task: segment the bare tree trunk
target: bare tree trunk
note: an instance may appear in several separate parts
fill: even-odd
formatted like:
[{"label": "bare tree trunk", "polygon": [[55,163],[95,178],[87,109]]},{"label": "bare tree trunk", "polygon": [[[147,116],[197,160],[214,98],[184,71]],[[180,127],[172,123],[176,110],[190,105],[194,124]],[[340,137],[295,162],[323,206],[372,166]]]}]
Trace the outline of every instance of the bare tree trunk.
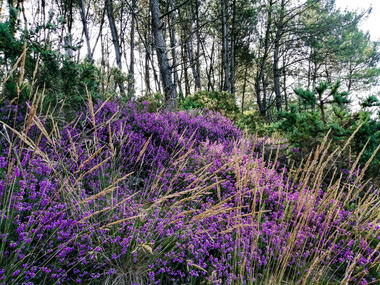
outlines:
[{"label": "bare tree trunk", "polygon": [[215,91],[215,77],[214,56],[213,56],[215,49],[215,44],[213,41],[210,57],[210,86],[212,91]]},{"label": "bare tree trunk", "polygon": [[181,48],[182,66],[183,66],[182,69],[184,74],[185,88],[185,97],[190,94],[190,86],[188,70],[188,65],[187,67],[188,61],[187,54],[188,54],[187,50],[187,46],[185,42],[186,33],[184,28],[183,30],[182,28],[181,44]]},{"label": "bare tree trunk", "polygon": [[312,83],[313,89],[316,85],[316,82],[318,74],[318,70],[319,68],[317,63],[315,61],[314,63],[314,68],[312,76]]},{"label": "bare tree trunk", "polygon": [[[197,51],[195,55],[195,59],[194,60],[193,40],[193,36],[194,32],[192,28],[192,23],[191,26],[191,34],[188,39],[187,43],[188,45],[189,59],[195,83],[195,90],[200,90],[201,88],[201,84],[199,70],[199,33],[196,12],[193,11],[193,7],[191,7],[191,17],[193,24],[195,21],[196,27],[196,32],[195,30],[197,41]],[[198,0],[196,0],[197,3]]]},{"label": "bare tree trunk", "polygon": [[202,88],[201,84],[201,80],[200,61],[200,57],[201,39],[200,30],[199,11],[199,0],[196,0],[196,9],[195,13],[196,17],[196,34],[197,42],[196,61],[196,70],[198,75],[199,81],[199,86],[200,90]]},{"label": "bare tree trunk", "polygon": [[183,95],[183,93],[180,82],[179,81],[177,69],[177,65],[176,44],[177,44],[175,34],[175,20],[173,14],[176,12],[174,11],[175,7],[173,0],[169,0],[168,2],[169,6],[169,9],[173,11],[173,12],[168,14],[169,27],[171,52],[172,60],[173,75],[174,85],[179,88],[179,93]]},{"label": "bare tree trunk", "polygon": [[[270,45],[270,36],[272,21],[272,14],[273,0],[269,0],[268,15],[266,30],[264,44],[264,51],[260,66],[259,71],[256,78],[256,91],[257,101],[259,108],[259,109],[261,116],[265,116],[266,114],[266,95],[265,93],[262,99],[261,97],[261,91],[265,91],[266,87],[264,85],[265,79],[264,81],[266,64],[268,57]],[[263,88],[261,88],[261,84],[263,84]]]},{"label": "bare tree trunk", "polygon": [[212,78],[213,71],[213,67],[214,61],[213,62],[214,56],[215,42],[212,43],[211,52],[209,58],[209,60],[211,61],[207,62],[206,55],[206,49],[203,42],[202,44],[202,48],[206,62],[205,68],[207,79],[207,91],[211,91],[210,90],[214,91],[214,86]]},{"label": "bare tree trunk", "polygon": [[130,63],[128,79],[128,98],[130,99],[134,97],[135,91],[135,82],[134,71],[135,59],[134,54],[135,44],[134,40],[135,36],[135,16],[136,4],[136,0],[132,0],[131,9],[131,16],[132,14],[131,21],[130,44]]},{"label": "bare tree trunk", "polygon": [[[104,34],[100,33],[101,50],[101,69],[102,75],[106,73],[106,69],[105,56],[105,49],[104,44],[103,35]],[[105,84],[104,80],[105,79],[101,80],[101,86],[102,94],[106,93],[105,92]]]},{"label": "bare tree trunk", "polygon": [[319,107],[321,112],[321,116],[324,126],[326,126],[326,117],[324,107],[324,102],[322,98],[322,94],[318,94],[319,103]]},{"label": "bare tree trunk", "polygon": [[201,84],[199,75],[197,71],[196,63],[194,59],[194,54],[193,50],[192,37],[190,37],[186,44],[187,44],[188,57],[189,59],[190,65],[193,75],[195,83],[195,90],[197,90],[201,89]]},{"label": "bare tree trunk", "polygon": [[152,43],[151,48],[151,54],[150,61],[153,74],[154,81],[155,83],[156,91],[160,93],[162,93],[161,87],[161,83],[160,78],[162,76],[157,75],[157,73],[154,60],[153,61],[155,50],[155,45],[154,47]]},{"label": "bare tree trunk", "polygon": [[256,76],[255,87],[257,103],[259,110],[259,112],[261,116],[265,116],[265,113],[266,111],[263,105],[263,100],[261,96],[261,78],[262,78],[260,74],[257,74]]},{"label": "bare tree trunk", "polygon": [[[116,62],[121,73],[122,70],[122,63],[120,47],[119,38],[117,30],[115,23],[112,4],[112,0],[106,0],[106,9],[109,23],[111,32],[112,40],[115,52]],[[125,92],[124,87],[122,82],[118,82],[118,83],[120,90],[122,96],[125,96]]]},{"label": "bare tree trunk", "polygon": [[245,96],[247,80],[248,70],[248,64],[246,64],[245,69],[243,83],[242,98],[241,107],[241,111],[243,114],[244,110]]},{"label": "bare tree trunk", "polygon": [[[200,90],[201,86],[200,78],[197,67],[197,58],[194,58],[193,41],[193,36],[194,32],[193,30],[192,23],[196,21],[196,18],[192,9],[190,6],[190,18],[184,19],[180,9],[178,12],[179,20],[182,24],[181,25],[183,32],[182,45],[184,45],[184,54],[186,57],[186,59],[184,58],[186,64],[189,63],[194,80],[195,90]],[[187,70],[185,75],[189,75],[188,74]],[[186,23],[190,22],[190,24]]]},{"label": "bare tree trunk", "polygon": [[235,29],[236,25],[236,0],[233,0],[233,4],[232,11],[233,9],[232,16],[232,21],[231,40],[231,53],[230,57],[231,59],[230,61],[231,65],[230,70],[231,74],[230,79],[230,86],[231,84],[230,90],[229,92],[233,94],[235,93],[235,72],[236,68],[235,64],[235,53],[236,37],[236,33]]},{"label": "bare tree trunk", "polygon": [[262,107],[264,111],[262,115],[264,116],[268,115],[266,114],[267,108],[267,80],[266,76],[263,76],[262,80],[263,90],[263,98]]},{"label": "bare tree trunk", "polygon": [[162,27],[163,25],[160,18],[160,13],[158,0],[149,0],[152,19],[152,25],[155,42],[155,46],[157,54],[160,70],[165,97],[166,105],[166,109],[169,111],[174,111],[177,106],[177,94],[175,86],[172,81],[171,72],[168,61],[165,41],[163,35]]},{"label": "bare tree trunk", "polygon": [[89,33],[87,25],[86,13],[85,4],[84,0],[79,0],[80,11],[81,19],[83,27],[83,30],[85,37],[87,49],[87,58],[89,62],[92,62],[93,60],[92,55],[90,42]]},{"label": "bare tree trunk", "polygon": [[227,23],[227,9],[225,0],[221,0],[221,6],[222,28],[222,63],[224,75],[224,79],[223,90],[224,91],[230,92],[231,88],[230,79],[229,62],[228,64],[229,52],[228,38]]},{"label": "bare tree trunk", "polygon": [[69,10],[64,12],[67,13],[68,13],[67,20],[67,32],[64,38],[64,42],[65,50],[67,54],[70,58],[73,58],[74,54],[73,53],[73,38],[72,34],[73,16],[73,4],[74,3],[70,2],[66,5],[69,5],[68,9]]},{"label": "bare tree trunk", "polygon": [[289,110],[288,101],[287,87],[286,82],[286,67],[285,69],[286,63],[286,55],[284,55],[283,58],[283,66],[282,70],[283,76],[283,84],[284,96],[285,110],[287,111]]},{"label": "bare tree trunk", "polygon": [[353,76],[354,70],[351,64],[350,63],[349,69],[349,73],[347,87],[347,92],[350,93],[351,91],[352,86],[353,82]]},{"label": "bare tree trunk", "polygon": [[91,52],[91,56],[93,59],[93,55],[95,51],[99,38],[100,38],[103,31],[103,27],[105,19],[105,9],[103,9],[100,24],[98,35],[96,39],[93,47]]},{"label": "bare tree trunk", "polygon": [[282,102],[280,86],[280,75],[281,77],[279,66],[279,61],[280,57],[279,53],[280,47],[280,41],[282,36],[283,30],[284,13],[285,5],[285,0],[281,0],[280,15],[278,23],[276,25],[277,27],[274,42],[273,64],[274,87],[275,95],[276,107],[277,111],[281,111],[282,107]]},{"label": "bare tree trunk", "polygon": [[146,91],[145,91],[148,95],[151,91],[150,81],[149,62],[150,64],[149,57],[149,52],[150,51],[146,50],[145,57],[145,75],[144,73],[145,85]]},{"label": "bare tree trunk", "polygon": [[310,89],[311,81],[311,73],[312,73],[311,69],[312,69],[311,65],[312,49],[310,49],[310,51],[308,61],[308,72],[307,77],[308,81],[307,88]]}]

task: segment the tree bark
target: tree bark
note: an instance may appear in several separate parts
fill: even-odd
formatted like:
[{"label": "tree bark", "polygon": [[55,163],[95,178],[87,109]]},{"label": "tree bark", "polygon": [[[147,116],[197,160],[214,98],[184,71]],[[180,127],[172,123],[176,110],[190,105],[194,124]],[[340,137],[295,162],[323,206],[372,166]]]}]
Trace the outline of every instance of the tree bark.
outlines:
[{"label": "tree bark", "polygon": [[196,70],[198,75],[199,81],[199,86],[200,90],[202,88],[201,84],[201,80],[200,61],[200,57],[201,39],[200,30],[199,11],[199,0],[196,0],[196,9],[195,13],[196,17],[196,36],[197,42],[196,61]]},{"label": "tree bark", "polygon": [[173,0],[169,0],[168,2],[170,11],[171,9],[172,13],[168,14],[169,26],[170,32],[169,30],[170,38],[170,43],[172,60],[173,76],[174,85],[179,88],[179,93],[183,95],[183,92],[179,80],[177,68],[177,59],[176,48],[177,40],[176,42],[175,21],[174,16],[173,16],[175,12],[175,6]]},{"label": "tree bark", "polygon": [[79,0],[80,12],[82,24],[83,26],[83,30],[85,37],[87,49],[87,58],[89,62],[93,62],[92,54],[91,49],[89,34],[87,23],[86,14],[85,4],[84,0]]},{"label": "tree bark", "polygon": [[236,0],[233,0],[232,15],[232,19],[231,38],[231,45],[230,64],[231,62],[230,71],[230,91],[228,91],[232,94],[235,94],[235,72],[236,68],[235,57],[236,34]]},{"label": "tree bark", "polygon": [[[273,0],[269,0],[269,5],[268,10],[266,31],[265,35],[264,44],[264,49],[262,59],[261,59],[259,71],[256,78],[256,93],[259,110],[261,116],[265,116],[266,114],[266,95],[265,93],[262,99],[261,95],[261,91],[266,91],[265,88],[264,84],[265,80],[264,80],[266,64],[268,57],[270,45],[270,36],[272,21],[272,14]],[[263,88],[261,88],[261,84],[263,84]]]},{"label": "tree bark", "polygon": [[192,37],[190,37],[190,39],[186,42],[187,46],[188,56],[190,64],[191,69],[193,74],[195,85],[195,90],[197,90],[201,89],[201,84],[199,75],[197,71],[196,63],[194,58],[194,54],[192,41]]},{"label": "tree bark", "polygon": [[150,80],[149,63],[149,50],[146,50],[145,55],[145,71],[144,75],[145,83],[145,90],[146,94],[149,94],[151,91]]},{"label": "tree bark", "polygon": [[135,36],[135,16],[136,4],[136,0],[132,0],[131,9],[131,22],[130,43],[130,62],[128,80],[128,98],[130,99],[134,97],[135,91],[135,82],[134,71],[135,59],[134,54],[135,44],[134,40]]},{"label": "tree bark", "polygon": [[177,104],[177,94],[175,86],[172,81],[170,68],[167,56],[166,46],[164,38],[162,29],[163,25],[160,18],[160,13],[158,0],[149,0],[152,19],[152,25],[155,42],[155,46],[159,64],[160,71],[165,97],[165,103],[167,111],[175,111]]},{"label": "tree bark", "polygon": [[[192,23],[196,23],[196,28],[195,32],[196,34],[197,46],[196,53],[194,53],[193,44],[193,36],[194,32],[191,23],[191,34],[187,42],[188,46],[189,58],[192,71],[195,83],[195,90],[199,90],[201,89],[201,85],[199,69],[199,48],[200,50],[199,41],[199,26],[197,12],[198,14],[197,7],[195,12],[193,11],[193,7],[191,7],[191,15]],[[195,0],[197,6],[197,4],[198,0]]]},{"label": "tree bark", "polygon": [[222,29],[222,63],[224,74],[224,78],[223,91],[231,92],[230,75],[229,64],[228,60],[229,56],[228,33],[227,24],[227,8],[225,0],[221,0],[221,7]]},{"label": "tree bark", "polygon": [[286,55],[284,55],[283,60],[283,66],[282,70],[283,76],[283,84],[284,96],[285,110],[288,111],[289,109],[288,102],[288,98],[286,81],[286,77],[287,75],[285,65],[286,67]]},{"label": "tree bark", "polygon": [[[182,27],[181,36],[181,54],[182,68],[185,86],[185,92],[184,97],[188,96],[190,93],[190,84],[189,79],[188,68],[187,63],[188,65],[188,61],[187,54],[188,56],[186,41],[186,30],[183,25]],[[179,10],[179,17],[181,20],[181,15]]]},{"label": "tree bark", "polygon": [[280,13],[279,20],[277,24],[276,25],[276,32],[274,42],[273,63],[274,88],[275,94],[276,107],[277,111],[281,111],[282,107],[282,102],[280,86],[280,79],[281,73],[279,67],[279,63],[280,57],[279,53],[280,47],[280,41],[282,36],[283,30],[283,25],[285,9],[285,0],[281,0]]},{"label": "tree bark", "polygon": [[[109,23],[111,32],[112,40],[115,52],[116,62],[121,73],[122,70],[122,63],[120,47],[119,38],[117,30],[115,23],[112,4],[112,0],[106,0],[106,9]],[[118,82],[118,83],[120,90],[122,96],[125,96],[125,90],[122,82]]]},{"label": "tree bark", "polygon": [[243,114],[244,110],[245,96],[247,80],[248,70],[248,64],[246,64],[245,69],[243,81],[242,99],[241,106],[241,111]]}]

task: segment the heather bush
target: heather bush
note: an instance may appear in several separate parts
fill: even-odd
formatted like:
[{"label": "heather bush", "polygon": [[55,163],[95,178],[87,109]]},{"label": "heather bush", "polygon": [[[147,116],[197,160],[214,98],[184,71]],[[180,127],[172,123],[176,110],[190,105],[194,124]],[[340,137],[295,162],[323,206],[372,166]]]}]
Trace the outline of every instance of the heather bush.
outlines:
[{"label": "heather bush", "polygon": [[126,105],[109,101],[93,104],[90,94],[85,110],[78,112],[75,120],[67,124],[58,123],[48,114],[37,112],[39,99],[34,97],[23,112],[18,112],[18,108],[7,105],[2,106],[3,127],[1,132],[0,177],[1,241],[0,284],[198,284],[202,283],[219,284],[323,284],[332,283],[365,284],[379,279],[379,218],[378,187],[361,181],[366,169],[358,170],[358,160],[343,174],[335,172],[327,185],[325,175],[334,171],[334,159],[343,154],[349,143],[332,155],[327,151],[329,143],[327,139],[299,168],[284,168],[278,163],[279,149],[268,156],[264,154],[266,140],[244,135],[230,120],[213,111],[164,113],[151,113],[145,105],[133,102]]}]

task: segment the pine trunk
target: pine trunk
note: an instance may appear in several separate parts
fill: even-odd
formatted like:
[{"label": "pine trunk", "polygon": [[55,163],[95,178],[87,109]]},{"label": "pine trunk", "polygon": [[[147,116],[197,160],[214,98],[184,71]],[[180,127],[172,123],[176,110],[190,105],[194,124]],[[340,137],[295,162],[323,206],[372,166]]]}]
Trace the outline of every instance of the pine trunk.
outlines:
[{"label": "pine trunk", "polygon": [[170,68],[167,56],[166,45],[163,35],[163,31],[162,29],[163,25],[160,18],[160,13],[158,0],[150,0],[150,8],[152,19],[152,24],[155,43],[155,47],[158,59],[160,71],[165,96],[166,106],[167,111],[174,111],[177,106],[177,94],[175,86],[172,81]]}]

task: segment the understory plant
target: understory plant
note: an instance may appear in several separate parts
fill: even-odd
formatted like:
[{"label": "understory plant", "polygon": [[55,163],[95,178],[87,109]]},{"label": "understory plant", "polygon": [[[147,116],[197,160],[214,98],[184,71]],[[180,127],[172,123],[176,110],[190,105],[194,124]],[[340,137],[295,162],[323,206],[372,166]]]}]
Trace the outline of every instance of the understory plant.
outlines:
[{"label": "understory plant", "polygon": [[274,149],[266,156],[265,139],[245,135],[228,119],[213,111],[153,113],[132,101],[126,105],[114,101],[92,102],[93,97],[87,92],[87,105],[75,114],[76,118],[70,122],[57,121],[51,114],[41,111],[43,92],[35,92],[21,109],[5,101],[1,107],[0,168],[0,284],[272,284],[374,284],[379,281],[380,217],[379,188],[370,181],[364,180],[364,176],[379,147],[373,153],[362,167],[358,167],[361,156],[355,158],[350,168],[341,173],[335,163],[346,151],[355,135],[350,136],[339,148],[329,151],[331,143],[326,136],[319,146],[297,167],[284,168],[278,161],[280,149]]},{"label": "understory plant", "polygon": [[[294,153],[294,148],[297,148],[297,153],[306,154],[313,148],[317,147],[328,132],[332,142],[330,146],[332,151],[346,142],[351,135],[355,133],[356,135],[350,142],[349,151],[341,162],[345,168],[349,168],[355,158],[350,159],[350,154],[357,157],[360,153],[360,166],[363,167],[372,155],[380,142],[380,121],[378,111],[379,101],[376,96],[370,96],[360,104],[361,109],[355,113],[350,112],[349,105],[351,101],[348,99],[349,93],[339,91],[340,83],[330,84],[326,82],[322,82],[312,90],[297,88],[294,91],[298,98],[298,105],[292,104],[289,111],[279,113],[281,120],[277,123],[277,127],[284,135],[288,139],[290,152]],[[373,159],[370,170],[368,174],[376,178],[377,173],[371,169],[377,169],[380,162],[380,155],[378,152]]]}]

